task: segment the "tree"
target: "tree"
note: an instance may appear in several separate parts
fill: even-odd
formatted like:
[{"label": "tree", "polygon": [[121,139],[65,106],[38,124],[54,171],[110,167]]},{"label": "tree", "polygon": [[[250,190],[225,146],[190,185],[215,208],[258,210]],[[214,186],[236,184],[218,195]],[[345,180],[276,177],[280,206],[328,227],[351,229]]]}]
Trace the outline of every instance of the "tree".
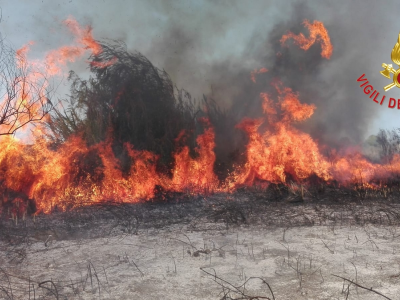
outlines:
[{"label": "tree", "polygon": [[19,129],[30,123],[36,122],[41,120],[49,113],[53,106],[49,99],[50,93],[49,82],[44,74],[26,60],[24,49],[15,51],[5,44],[0,35],[0,135],[8,135],[13,134]]},{"label": "tree", "polygon": [[400,153],[400,129],[386,130],[380,129],[379,133],[378,133],[376,141],[380,145],[381,149],[381,157],[385,163],[389,163],[393,160],[394,154]]}]

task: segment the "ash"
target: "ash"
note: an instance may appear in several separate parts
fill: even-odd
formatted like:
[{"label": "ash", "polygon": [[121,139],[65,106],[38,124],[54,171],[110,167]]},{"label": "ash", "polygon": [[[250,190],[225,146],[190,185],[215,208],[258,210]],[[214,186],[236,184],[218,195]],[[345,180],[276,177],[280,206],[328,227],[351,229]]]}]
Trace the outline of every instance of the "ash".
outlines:
[{"label": "ash", "polygon": [[399,239],[400,204],[393,199],[356,199],[347,191],[318,198],[308,196],[301,198],[291,195],[269,193],[267,198],[265,191],[242,190],[234,194],[221,194],[206,196],[170,195],[167,199],[135,204],[109,203],[78,208],[72,211],[40,215],[17,221],[1,218],[0,249],[0,299],[342,299],[399,299],[400,262]]}]

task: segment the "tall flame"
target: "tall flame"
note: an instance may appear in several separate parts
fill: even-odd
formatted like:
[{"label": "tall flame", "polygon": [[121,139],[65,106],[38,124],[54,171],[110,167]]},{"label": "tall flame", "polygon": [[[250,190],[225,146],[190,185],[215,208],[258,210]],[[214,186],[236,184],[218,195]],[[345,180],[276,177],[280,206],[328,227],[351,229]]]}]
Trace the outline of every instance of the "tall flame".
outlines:
[{"label": "tall flame", "polygon": [[307,178],[314,174],[328,181],[331,178],[328,171],[329,166],[325,159],[319,152],[317,145],[308,134],[302,133],[293,127],[292,123],[296,121],[302,121],[310,117],[314,113],[315,106],[300,103],[295,93],[289,88],[282,88],[276,84],[276,88],[279,94],[279,102],[277,106],[282,111],[279,121],[275,119],[277,112],[274,103],[270,98],[268,94],[261,94],[264,112],[269,120],[270,128],[263,133],[259,133],[258,129],[264,120],[245,120],[237,126],[246,132],[249,138],[249,142],[247,148],[247,162],[242,170],[233,175],[235,179],[231,181],[238,185],[252,185],[255,179],[259,179],[271,182],[286,182],[287,176],[291,176],[293,180],[299,180]]},{"label": "tall flame", "polygon": [[206,127],[204,133],[198,137],[196,141],[199,146],[195,149],[198,155],[198,158],[191,158],[189,154],[189,148],[186,146],[180,151],[174,155],[175,161],[175,166],[173,170],[173,177],[171,183],[171,189],[175,191],[180,191],[189,190],[197,192],[203,192],[212,191],[216,189],[218,185],[218,180],[213,170],[216,157],[214,152],[215,144],[214,140],[215,136],[214,130],[211,125],[208,119],[204,119],[202,120]]}]

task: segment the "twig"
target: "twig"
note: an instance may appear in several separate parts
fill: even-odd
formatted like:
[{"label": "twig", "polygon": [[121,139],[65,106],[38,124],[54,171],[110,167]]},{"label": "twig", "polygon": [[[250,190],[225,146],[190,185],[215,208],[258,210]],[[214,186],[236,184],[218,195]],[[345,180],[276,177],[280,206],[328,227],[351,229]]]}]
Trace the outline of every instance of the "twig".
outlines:
[{"label": "twig", "polygon": [[349,282],[354,285],[366,290],[372,292],[385,298],[386,299],[391,300],[393,299],[389,298],[386,296],[377,291],[373,290],[372,287],[370,288],[365,287],[349,279],[333,274],[331,274],[331,275]]},{"label": "twig", "polygon": [[[11,296],[11,299],[13,299],[13,294],[11,284],[10,278],[8,273],[6,273],[0,266],[0,269],[5,275],[7,279],[8,283]],[[7,294],[8,296],[8,294],[4,288],[3,289]]]},{"label": "twig", "polygon": [[144,273],[142,272],[132,258],[131,261],[137,269],[141,274],[142,277],[144,277]]},{"label": "twig", "polygon": [[101,290],[100,285],[101,283],[97,274],[97,272],[94,266],[91,261],[89,261],[89,265],[88,266],[90,270],[91,280],[92,282],[92,274],[91,270],[92,268],[94,272],[94,276],[95,276],[98,283],[99,293],[99,298],[101,298]]},{"label": "twig", "polygon": [[[49,281],[44,281],[39,283],[39,287],[41,287],[46,289],[52,293],[56,298],[58,300],[59,298],[59,296],[58,291],[56,286],[52,280],[47,280]],[[55,291],[54,291],[51,289],[42,285],[46,284],[47,283],[52,283],[50,284],[54,287]]]},{"label": "twig", "polygon": [[188,243],[179,239],[171,237],[170,239],[173,240],[175,240],[185,244],[191,247],[196,250],[198,249],[190,243]]},{"label": "twig", "polygon": [[329,250],[331,254],[334,254],[334,251],[329,248],[325,242],[321,239],[321,240],[325,247]]},{"label": "twig", "polygon": [[[240,299],[255,300],[260,299],[275,300],[275,297],[271,287],[270,286],[263,278],[259,277],[251,277],[245,281],[242,285],[237,287],[225,280],[217,276],[215,271],[213,268],[214,274],[211,273],[205,270],[201,267],[201,271],[202,271],[208,275],[212,276],[214,281],[222,287],[225,295],[223,299],[227,299],[226,297],[230,291],[234,293],[239,294],[244,298],[238,298]],[[266,284],[270,291],[272,296],[272,299],[268,297],[262,296],[249,296],[244,293],[241,289],[245,290],[245,286],[247,282],[248,282],[253,279],[259,279],[264,283]],[[225,291],[228,290],[228,292]],[[225,283],[226,285],[223,284]]]}]

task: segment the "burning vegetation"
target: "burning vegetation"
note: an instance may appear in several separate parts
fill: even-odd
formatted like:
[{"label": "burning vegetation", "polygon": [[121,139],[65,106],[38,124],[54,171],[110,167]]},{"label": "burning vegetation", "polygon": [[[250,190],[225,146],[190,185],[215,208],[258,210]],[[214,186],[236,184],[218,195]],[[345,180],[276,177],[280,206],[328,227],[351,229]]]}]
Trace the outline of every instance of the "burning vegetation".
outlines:
[{"label": "burning vegetation", "polygon": [[[184,90],[177,89],[166,72],[158,69],[145,57],[139,53],[128,53],[123,44],[94,41],[90,27],[83,28],[71,17],[65,23],[75,37],[75,43],[49,52],[43,61],[31,61],[27,59],[28,45],[14,53],[14,60],[5,65],[2,80],[4,93],[1,104],[0,130],[3,135],[0,140],[0,209],[3,213],[15,215],[38,212],[49,213],[56,209],[64,211],[75,207],[110,201],[121,203],[132,203],[164,196],[169,193],[204,194],[219,192],[231,193],[243,187],[298,184],[302,190],[309,185],[340,185],[358,189],[387,188],[400,171],[400,157],[393,148],[380,163],[373,163],[362,155],[361,151],[353,148],[330,150],[307,133],[298,128],[299,123],[307,121],[319,109],[315,105],[301,103],[297,92],[276,79],[258,96],[264,116],[257,118],[245,118],[236,124],[236,135],[245,134],[243,142],[221,162],[214,149],[220,142],[215,132],[221,132],[222,120],[230,119],[229,111],[223,112],[212,99],[204,98],[202,103],[197,102]],[[87,81],[70,71],[71,92],[69,99],[54,105],[50,101],[49,79],[61,75],[66,64],[90,52],[89,64],[92,75]],[[306,20],[303,25],[309,30],[309,35],[288,33],[281,38],[281,44],[287,46],[292,38],[295,46],[307,51],[315,44],[321,44],[323,58],[329,59],[334,51],[327,30],[319,20],[312,23]],[[24,125],[41,120],[32,130],[28,142],[21,140],[11,134]],[[253,84],[258,83],[257,77],[270,72],[263,67],[248,74]]]}]

